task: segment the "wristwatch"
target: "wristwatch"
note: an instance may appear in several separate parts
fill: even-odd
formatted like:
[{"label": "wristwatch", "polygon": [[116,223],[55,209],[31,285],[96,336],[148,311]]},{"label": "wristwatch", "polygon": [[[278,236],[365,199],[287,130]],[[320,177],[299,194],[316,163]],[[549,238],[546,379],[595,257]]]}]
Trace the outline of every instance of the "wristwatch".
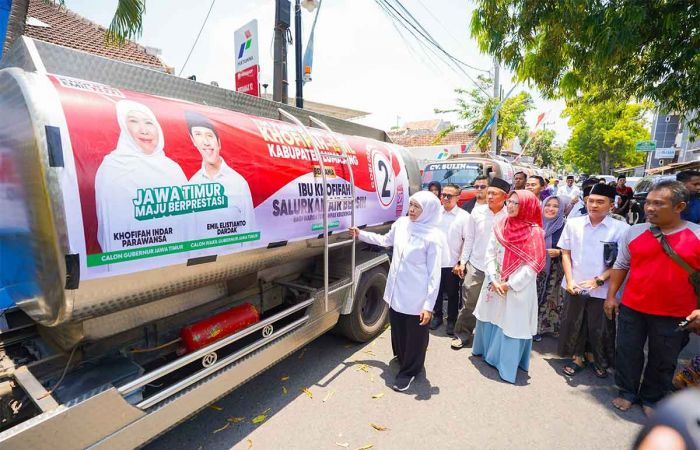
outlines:
[{"label": "wristwatch", "polygon": [[596,283],[597,286],[600,287],[604,285],[604,280],[603,280],[596,276],[594,279]]}]

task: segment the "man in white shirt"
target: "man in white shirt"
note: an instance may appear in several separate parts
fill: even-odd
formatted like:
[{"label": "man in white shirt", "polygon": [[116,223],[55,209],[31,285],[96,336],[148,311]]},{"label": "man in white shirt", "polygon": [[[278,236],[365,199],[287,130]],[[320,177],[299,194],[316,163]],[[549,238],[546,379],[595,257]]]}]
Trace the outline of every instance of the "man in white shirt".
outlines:
[{"label": "man in white shirt", "polygon": [[[255,231],[255,219],[251,193],[248,183],[238,172],[228,166],[220,155],[221,142],[214,126],[207,118],[197,112],[187,111],[186,116],[189,132],[193,143],[202,157],[202,167],[189,179],[190,184],[199,184],[218,183],[222,185],[227,199],[227,207],[194,213],[190,240],[207,238],[224,237]],[[233,250],[242,248],[245,244],[233,244],[192,252],[190,256],[197,256],[229,253]]]},{"label": "man in white shirt", "polygon": [[569,174],[566,178],[566,185],[559,188],[558,195],[567,197],[571,199],[578,199],[580,195],[580,191],[578,187],[574,183],[574,176]]},{"label": "man in white shirt", "polygon": [[453,271],[458,264],[466,234],[470,215],[457,205],[461,190],[457,184],[448,184],[443,186],[441,196],[442,206],[440,221],[438,227],[445,235],[447,247],[443,252],[440,287],[430,326],[431,331],[436,329],[443,323],[443,295],[447,296],[448,305],[447,310],[447,317],[446,334],[452,335],[459,308],[459,298],[460,278]]},{"label": "man in white shirt", "polygon": [[508,215],[504,204],[511,187],[506,181],[498,178],[493,178],[487,191],[487,207],[478,207],[474,209],[470,218],[459,264],[455,269],[455,273],[463,279],[462,296],[463,306],[458,315],[454,330],[455,336],[451,343],[452,348],[459,349],[466,345],[472,336],[476,325],[476,320],[474,312],[485,276],[485,260],[486,247],[492,232],[494,224]]},{"label": "man in white shirt", "polygon": [[603,378],[607,377],[608,356],[605,352],[612,347],[612,334],[611,327],[604,315],[603,305],[607,294],[607,284],[617,252],[617,244],[624,236],[629,227],[627,223],[612,218],[610,214],[615,196],[615,187],[597,183],[592,189],[586,203],[588,215],[569,219],[562,232],[558,245],[562,252],[562,262],[565,275],[562,285],[565,289],[558,350],[561,356],[572,356],[572,360],[563,370],[566,375],[573,376],[585,368],[587,364],[591,364],[596,376]]}]

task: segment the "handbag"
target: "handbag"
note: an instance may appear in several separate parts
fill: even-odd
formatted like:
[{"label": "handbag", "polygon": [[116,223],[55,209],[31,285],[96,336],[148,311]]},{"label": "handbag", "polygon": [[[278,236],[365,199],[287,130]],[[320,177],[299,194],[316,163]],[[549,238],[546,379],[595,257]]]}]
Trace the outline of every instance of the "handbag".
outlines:
[{"label": "handbag", "polygon": [[671,259],[685,270],[689,275],[688,280],[693,287],[696,295],[696,299],[698,303],[698,307],[700,310],[700,271],[696,270],[676,253],[667,241],[659,227],[653,226],[649,228],[654,236],[660,243],[664,251]]}]

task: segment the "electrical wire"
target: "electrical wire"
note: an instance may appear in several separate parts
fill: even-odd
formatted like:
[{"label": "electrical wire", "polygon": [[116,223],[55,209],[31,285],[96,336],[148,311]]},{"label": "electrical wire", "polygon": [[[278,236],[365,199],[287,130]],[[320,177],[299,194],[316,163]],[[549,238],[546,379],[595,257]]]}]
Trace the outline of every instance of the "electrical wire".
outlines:
[{"label": "electrical wire", "polygon": [[[421,6],[436,22],[447,34],[456,44],[462,45],[460,41],[443,25],[439,18],[435,16],[429,8],[424,4],[422,0],[416,0]],[[486,73],[490,73],[490,70],[478,68],[459,60],[455,58],[455,60],[461,64],[474,70],[479,71]]]},{"label": "electrical wire", "polygon": [[[403,15],[390,5],[389,6],[396,11],[403,20],[436,48],[439,52],[443,54],[453,62],[456,63],[466,64],[459,60],[444,49],[408,10],[399,0],[393,0],[397,5],[411,20],[406,19]],[[488,96],[489,94],[483,90],[475,80],[461,67],[455,67],[463,74],[483,92]],[[387,2],[388,5],[388,0],[381,0]]]},{"label": "electrical wire", "polygon": [[414,58],[420,61],[427,66],[433,67],[438,65],[435,59],[429,53],[419,46],[417,48],[411,40],[404,35],[405,31],[403,31],[396,22],[392,19],[391,24]]},{"label": "electrical wire", "polygon": [[[410,28],[401,23],[402,19],[395,18],[414,38],[428,53],[426,53],[429,59],[431,59],[430,54],[434,55],[443,64],[449,67],[454,74],[459,73],[463,75],[473,84],[483,92],[488,95],[471,76],[449,59],[445,59],[444,53],[438,52],[433,46],[429,45],[425,42],[425,37],[419,32],[414,27]],[[389,11],[390,16],[394,15],[393,11]]]},{"label": "electrical wire", "polygon": [[453,55],[445,50],[435,39],[426,28],[421,25],[421,24],[401,2],[400,0],[394,0],[396,3],[412,20],[423,32],[423,33],[435,46],[449,58],[455,62],[463,65],[472,69],[484,72],[488,72],[488,70],[485,70],[474,67],[464,62],[457,58]]},{"label": "electrical wire", "polygon": [[[399,0],[393,0],[397,6],[395,7],[387,0],[374,0],[387,15],[391,20],[395,21],[410,33],[421,44],[441,59],[444,64],[462,74],[488,97],[492,96],[482,88],[458,63],[462,64],[466,64],[456,58],[444,49],[403,5]],[[396,8],[402,9],[403,13]]]},{"label": "electrical wire", "polygon": [[[435,49],[426,44],[417,33],[414,29],[408,27],[403,24],[401,19],[396,12],[381,2],[376,2],[380,7],[391,20],[391,24],[397,31],[400,37],[404,42],[405,45],[410,49],[414,48],[410,40],[405,37],[398,27],[400,25],[404,30],[410,34],[419,45],[418,49],[422,49],[423,54],[430,60],[431,66],[435,66],[433,57],[435,57],[444,64],[449,65],[449,63],[442,58],[436,53]],[[417,57],[417,59],[421,59],[421,62],[424,62],[421,57]]]},{"label": "electrical wire", "polygon": [[143,353],[157,351],[177,343],[181,341],[181,338],[177,338],[173,340],[155,347],[147,348],[142,348],[144,349],[139,348],[130,350],[130,353]]},{"label": "electrical wire", "polygon": [[75,352],[78,347],[77,343],[73,348],[71,352],[65,367],[60,378],[52,388],[52,389],[48,391],[36,400],[40,400],[51,395],[60,385],[64,378],[67,373],[69,367]]},{"label": "electrical wire", "polygon": [[178,75],[181,76],[196,46],[210,15],[216,0],[212,0],[209,9],[205,18],[202,24],[195,40],[182,67]]},{"label": "electrical wire", "polygon": [[[439,67],[442,62],[439,58],[426,49],[421,45],[416,46],[412,42],[410,38],[403,35],[407,32],[401,30],[400,26],[394,25],[395,28],[415,58],[421,61],[426,67]],[[457,74],[451,71],[448,71],[449,74],[454,76],[457,81],[461,83],[461,77]]]},{"label": "electrical wire", "polygon": [[[399,25],[414,38],[412,39],[419,44],[418,48],[422,50],[423,54],[430,60],[430,67],[438,66],[440,64],[435,64],[433,58],[434,56],[441,63],[450,67],[455,73],[460,69],[455,67],[452,62],[444,59],[444,56],[437,52],[434,48],[424,42],[424,41],[414,28],[410,28],[404,25],[395,10],[389,8],[382,3],[377,3],[384,11],[391,20],[392,25],[396,28]],[[399,35],[402,39],[408,48],[414,48],[410,40],[405,38],[403,33],[399,32]],[[417,57],[421,62],[425,63],[422,57]]]}]

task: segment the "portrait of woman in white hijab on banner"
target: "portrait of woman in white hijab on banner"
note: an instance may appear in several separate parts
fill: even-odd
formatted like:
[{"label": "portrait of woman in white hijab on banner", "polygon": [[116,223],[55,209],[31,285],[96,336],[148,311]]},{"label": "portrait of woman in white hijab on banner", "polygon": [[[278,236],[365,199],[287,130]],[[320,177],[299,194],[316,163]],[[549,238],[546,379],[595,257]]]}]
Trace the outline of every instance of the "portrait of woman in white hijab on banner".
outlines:
[{"label": "portrait of woman in white hijab on banner", "polygon": [[[147,214],[138,206],[144,202],[143,197],[156,194],[151,188],[182,186],[188,182],[182,168],[166,155],[163,131],[152,110],[140,103],[128,100],[121,100],[116,103],[116,112],[120,133],[115,149],[105,156],[97,171],[95,179],[95,194],[97,221],[97,239],[103,253],[157,244],[178,243],[186,239],[186,226],[184,216],[169,216],[152,211]],[[174,253],[158,257],[151,263],[146,259],[135,262],[141,269],[146,265],[160,266],[182,262],[183,255]],[[117,265],[120,270],[133,263],[125,262]]]}]

